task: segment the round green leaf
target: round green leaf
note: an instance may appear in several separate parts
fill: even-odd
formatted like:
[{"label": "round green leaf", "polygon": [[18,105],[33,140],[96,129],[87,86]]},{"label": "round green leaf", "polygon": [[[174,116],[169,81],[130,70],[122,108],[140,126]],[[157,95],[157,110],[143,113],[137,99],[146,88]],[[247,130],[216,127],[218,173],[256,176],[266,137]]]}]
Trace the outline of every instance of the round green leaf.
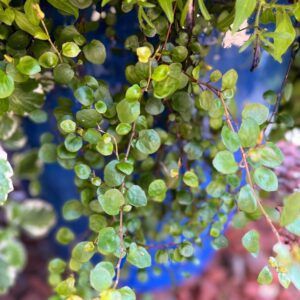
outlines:
[{"label": "round green leaf", "polygon": [[158,82],[163,80],[166,79],[170,71],[170,67],[168,65],[162,64],[164,65],[159,65],[158,67],[154,69],[154,71],[151,76],[151,77],[153,80]]},{"label": "round green leaf", "polygon": [[247,213],[252,213],[256,211],[257,209],[257,201],[255,197],[249,184],[248,184],[241,188],[241,189],[239,193],[237,201],[239,209]]},{"label": "round green leaf", "polygon": [[113,281],[112,277],[108,270],[104,268],[99,264],[98,264],[91,270],[90,275],[90,283],[93,288],[99,292],[101,292],[107,289],[112,285]]},{"label": "round green leaf", "polygon": [[129,189],[126,194],[126,198],[129,204],[136,207],[146,206],[147,204],[147,199],[146,195],[144,191],[140,186],[136,185],[132,185]]},{"label": "round green leaf", "polygon": [[146,268],[151,266],[151,257],[150,255],[145,248],[136,245],[136,243],[131,243],[127,257],[128,262],[140,269]]},{"label": "round green leaf", "polygon": [[65,148],[70,152],[77,152],[82,148],[83,144],[82,138],[74,133],[69,133],[71,134],[68,134],[64,142]]},{"label": "round green leaf", "polygon": [[39,57],[39,61],[38,59],[40,65],[45,68],[54,68],[57,64],[59,60],[57,55],[55,53],[48,51],[50,52],[45,52]]},{"label": "round green leaf", "polygon": [[145,108],[146,112],[154,116],[161,114],[164,110],[165,107],[164,106],[161,100],[159,99],[153,98],[151,98],[147,100]]},{"label": "round green leaf", "polygon": [[40,72],[41,70],[41,68],[37,60],[30,56],[24,56],[22,57],[21,57],[17,66],[18,71],[26,75],[34,75]]},{"label": "round green leaf", "polygon": [[154,201],[161,202],[163,201],[166,195],[167,189],[167,187],[164,181],[160,179],[159,179],[152,181],[148,188],[148,193],[149,197],[153,199]]},{"label": "round green leaf", "polygon": [[257,150],[259,157],[259,162],[264,166],[273,168],[277,167],[281,165],[284,159],[284,157],[280,149],[274,144],[270,142],[269,142],[264,145],[260,146]]},{"label": "round green leaf", "polygon": [[67,221],[74,220],[75,220],[81,217],[83,208],[80,202],[76,200],[70,200],[66,202],[63,207],[63,215],[64,219],[69,220]]},{"label": "round green leaf", "polygon": [[53,72],[54,78],[57,83],[64,84],[69,84],[72,80],[74,77],[75,73],[71,66],[70,65],[65,63],[61,63],[55,67]]},{"label": "round green leaf", "polygon": [[123,183],[125,176],[125,175],[118,171],[117,166],[117,164],[120,162],[116,160],[113,160],[106,165],[104,171],[104,180],[106,184],[110,187],[115,187],[119,186]]},{"label": "round green leaf", "polygon": [[246,105],[242,112],[242,117],[245,119],[250,118],[256,121],[258,125],[260,125],[264,123],[268,118],[269,113],[269,109],[266,106],[259,103],[251,103]]},{"label": "round green leaf", "polygon": [[255,230],[250,230],[244,235],[242,239],[242,243],[246,250],[256,257],[258,255],[260,247],[259,241],[260,237],[260,234]]},{"label": "round green leaf", "polygon": [[104,195],[99,197],[98,198],[101,205],[104,211],[109,215],[118,215],[120,212],[120,208],[123,204],[124,206],[125,200],[123,195],[119,190],[115,189],[109,189],[111,190],[106,191]]},{"label": "round green leaf", "polygon": [[139,136],[138,140],[136,144],[136,148],[141,152],[145,154],[150,154],[154,153],[159,149],[161,142],[159,134],[154,130],[152,129],[148,129],[146,130],[142,130],[139,132]]},{"label": "round green leaf", "polygon": [[79,110],[76,114],[76,120],[79,124],[81,126],[85,128],[93,128],[97,126],[100,122],[102,120],[102,116],[96,110],[92,109],[81,109],[83,110]]},{"label": "round green leaf", "polygon": [[85,56],[88,61],[94,64],[103,64],[106,58],[106,51],[105,47],[100,41],[96,40],[93,40],[83,48],[83,52]]},{"label": "round green leaf", "polygon": [[82,86],[75,90],[74,95],[75,97],[82,105],[87,106],[91,105],[94,101],[94,95],[93,91],[90,87],[86,86]]},{"label": "round green leaf", "polygon": [[120,299],[125,300],[136,300],[136,296],[133,290],[130,288],[126,286],[118,290],[121,295],[122,298]]},{"label": "round green leaf", "polygon": [[65,133],[74,133],[76,130],[76,123],[74,121],[70,120],[65,120],[60,123],[60,126]]},{"label": "round green leaf", "polygon": [[1,69],[0,72],[0,99],[6,98],[10,96],[13,93],[14,89],[14,81],[12,77],[8,75],[6,75]]},{"label": "round green leaf", "polygon": [[226,150],[218,152],[213,161],[213,165],[216,169],[218,171],[223,174],[231,174],[235,173],[238,169],[238,165],[236,162],[234,157],[232,153]]},{"label": "round green leaf", "polygon": [[132,128],[130,124],[126,123],[120,123],[116,128],[116,130],[117,134],[123,136],[121,135],[126,135],[131,131],[131,127]]},{"label": "round green leaf", "polygon": [[268,266],[265,266],[261,271],[258,276],[257,281],[258,283],[262,285],[266,285],[271,284],[273,280],[273,276],[271,271]]},{"label": "round green leaf", "polygon": [[184,183],[188,186],[193,188],[197,188],[199,185],[199,181],[197,175],[193,172],[195,171],[186,171],[184,174],[183,179]]},{"label": "round green leaf", "polygon": [[45,143],[40,147],[38,155],[41,160],[46,163],[51,163],[56,162],[57,156],[57,149],[56,145],[49,143]]},{"label": "round green leaf", "polygon": [[77,44],[73,42],[67,42],[62,45],[62,52],[64,56],[72,58],[77,57],[78,55],[81,51]]},{"label": "round green leaf", "polygon": [[137,101],[141,98],[142,94],[142,90],[139,85],[135,84],[134,85],[127,89],[125,97],[129,102],[133,102]]},{"label": "round green leaf", "polygon": [[105,102],[100,100],[101,101],[97,101],[95,104],[95,108],[98,113],[103,114],[107,111],[107,106]]},{"label": "round green leaf", "polygon": [[240,128],[238,133],[241,143],[242,146],[245,147],[253,147],[256,145],[258,137],[260,133],[260,129],[256,121],[250,118],[243,120]]},{"label": "round green leaf", "polygon": [[254,170],[254,179],[257,185],[262,189],[269,192],[274,191],[276,191],[278,188],[278,180],[276,174],[272,171],[264,167],[260,167]]},{"label": "round green leaf", "polygon": [[116,107],[117,112],[119,120],[123,123],[129,123],[129,124],[135,121],[137,121],[136,120],[140,114],[140,103],[138,102],[129,102],[125,99],[124,99],[118,103]]},{"label": "round green leaf", "polygon": [[110,227],[107,227],[100,230],[98,235],[97,244],[98,250],[101,254],[106,255],[111,254],[117,252],[120,246],[120,239],[114,228]]},{"label": "round green leaf", "polygon": [[221,137],[222,135],[222,140],[227,149],[232,152],[236,152],[239,148],[240,146],[240,142],[238,134],[229,129],[226,125],[222,128]]},{"label": "round green leaf", "polygon": [[72,258],[81,263],[84,263],[89,261],[93,256],[95,252],[95,247],[93,243],[93,242],[84,241],[79,243],[73,248],[72,253]]},{"label": "round green leaf", "polygon": [[88,165],[81,163],[79,164],[77,164],[74,168],[74,170],[76,174],[79,178],[85,180],[83,179],[88,179],[91,173],[91,169]]}]

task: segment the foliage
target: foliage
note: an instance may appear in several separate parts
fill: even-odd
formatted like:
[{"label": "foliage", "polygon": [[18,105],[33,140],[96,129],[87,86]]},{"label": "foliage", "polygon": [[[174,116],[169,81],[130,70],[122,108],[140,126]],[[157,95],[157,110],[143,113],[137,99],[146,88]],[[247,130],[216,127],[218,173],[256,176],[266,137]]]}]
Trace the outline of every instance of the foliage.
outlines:
[{"label": "foliage", "polygon": [[[49,118],[55,118],[62,140],[59,144],[48,132],[41,136],[41,148],[14,154],[12,160],[16,180],[29,180],[29,193],[35,198],[41,193],[38,179],[44,163],[57,163],[65,169],[74,170],[75,178],[74,183],[80,193],[80,199],[70,199],[61,209],[66,220],[88,218],[90,235],[79,241],[75,233],[65,227],[59,229],[56,235],[58,241],[73,248],[69,262],[55,257],[49,264],[49,281],[55,295],[50,299],[135,299],[134,291],[129,287],[120,287],[123,264],[141,269],[150,267],[152,263],[150,239],[155,241],[157,248],[155,259],[158,263],[179,262],[193,259],[194,247],[201,245],[199,234],[208,228],[214,248],[219,249],[228,244],[224,234],[224,227],[232,211],[238,210],[235,220],[249,221],[264,218],[273,231],[275,239],[274,255],[258,276],[259,284],[270,284],[273,278],[272,270],[277,272],[280,283],[286,288],[291,282],[300,289],[300,275],[299,246],[286,247],[276,223],[295,235],[299,235],[300,207],[299,191],[285,197],[280,217],[274,206],[263,202],[261,196],[278,189],[278,178],[273,170],[283,162],[283,155],[275,143],[268,140],[269,123],[282,124],[276,114],[282,95],[267,90],[264,96],[266,102],[247,104],[243,109],[240,121],[234,114],[238,75],[234,68],[223,74],[218,70],[211,70],[205,60],[210,47],[198,41],[199,34],[209,37],[217,28],[218,32],[249,30],[249,40],[241,47],[240,52],[252,45],[254,51],[252,70],[259,66],[260,51],[266,51],[279,62],[294,42],[297,32],[296,21],[300,21],[300,3],[280,4],[276,1],[254,0],[238,0],[224,4],[211,2],[208,6],[204,0],[122,0],[75,0],[19,1],[1,0],[0,5],[0,56],[0,136],[3,147],[12,152],[23,148],[26,141],[20,122],[21,118],[30,118],[33,122],[42,123]],[[83,76],[79,68],[84,63],[100,65],[106,62],[107,50],[100,40],[89,40],[89,32],[97,27],[97,22],[84,20],[81,15],[85,9],[106,11],[111,5],[115,10],[107,11],[106,34],[112,40],[117,33],[114,28],[118,14],[136,11],[140,32],[127,37],[124,43],[126,49],[136,54],[137,62],[127,66],[124,71],[129,84],[113,96],[104,80],[88,75]],[[23,206],[12,201],[8,205],[8,224],[12,223],[32,235],[45,234],[53,224],[54,218],[51,207],[38,200],[29,200]],[[0,239],[0,243],[15,249],[17,257],[0,256],[0,269],[5,270],[17,262],[12,276],[24,265],[24,252],[16,237],[15,230],[3,229]],[[72,99],[60,98],[54,110],[45,111],[45,96],[54,86],[64,86],[74,93]],[[1,195],[0,202],[5,202],[12,188],[11,181],[12,171],[6,157],[0,160]],[[251,229],[242,239],[242,244],[255,257],[259,251],[259,233]],[[71,25],[55,28],[46,12],[49,5],[71,20]],[[212,166],[212,180],[204,190],[198,186],[204,181],[205,171],[199,161]],[[0,291],[5,291],[13,282],[9,272],[2,271]],[[172,248],[159,243],[167,236],[173,239]],[[94,266],[91,260],[98,252],[102,260]],[[165,225],[159,233],[156,225],[165,220]],[[188,219],[181,227],[177,225]]]}]

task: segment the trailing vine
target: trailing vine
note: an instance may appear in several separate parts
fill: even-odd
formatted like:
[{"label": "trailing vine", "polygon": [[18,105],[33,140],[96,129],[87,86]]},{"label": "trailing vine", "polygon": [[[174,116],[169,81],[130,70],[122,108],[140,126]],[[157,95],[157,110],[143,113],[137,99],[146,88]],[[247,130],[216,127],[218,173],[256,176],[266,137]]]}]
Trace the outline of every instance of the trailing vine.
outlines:
[{"label": "trailing vine", "polygon": [[[5,205],[6,227],[1,228],[1,232],[15,226],[10,207],[17,206],[12,191],[12,164],[14,172],[14,187],[22,180],[29,181],[28,194],[34,198],[39,196],[42,188],[38,180],[44,164],[57,163],[63,168],[75,171],[74,185],[78,190],[78,198],[67,201],[61,209],[66,221],[88,218],[88,229],[83,239],[65,225],[56,232],[58,242],[71,248],[70,261],[56,257],[49,262],[49,283],[53,288],[53,299],[136,299],[133,287],[123,286],[123,275],[131,268],[146,269],[153,265],[194,260],[195,249],[202,246],[201,234],[208,232],[214,249],[226,247],[228,243],[223,231],[234,213],[233,224],[241,226],[264,217],[274,234],[274,253],[257,277],[260,284],[270,284],[276,272],[282,286],[287,287],[292,284],[300,289],[300,246],[283,244],[282,229],[299,236],[300,208],[300,192],[295,191],[283,199],[281,210],[264,200],[265,196],[278,190],[278,179],[275,170],[285,158],[271,136],[282,123],[278,112],[287,87],[288,76],[294,60],[299,59],[297,37],[299,33],[300,3],[296,1],[280,5],[277,1],[255,0],[218,1],[190,0],[63,0],[0,0],[0,137],[2,146],[13,156],[9,163],[6,155],[0,157],[0,203]],[[290,62],[279,93],[268,91],[263,95],[265,102],[258,101],[244,105],[241,115],[237,114],[236,97],[238,74],[233,68],[224,73],[208,64],[207,59],[211,46],[206,39],[213,37],[220,42],[226,33],[238,40],[241,32],[247,32],[248,40],[239,44],[241,53],[249,47],[253,47],[252,71],[260,67],[260,55],[265,52],[281,63],[287,52],[292,51]],[[104,23],[110,45],[121,39],[126,50],[134,54],[136,61],[123,69],[128,84],[112,95],[108,84],[104,80],[85,73],[85,64],[100,65],[105,64],[109,47],[98,39],[91,39],[89,35]],[[28,119],[38,124],[56,120],[59,139],[45,132],[40,139],[40,147],[20,154],[16,152],[25,147],[24,132],[20,124],[22,119]],[[119,16],[130,12],[139,26],[139,31],[127,37],[119,36],[115,25]],[[255,257],[259,252],[260,232],[251,230],[243,236],[242,244]],[[50,206],[36,201],[35,206],[44,213],[43,235],[53,226],[55,217]],[[45,99],[52,89],[64,87],[73,94],[71,98]],[[53,9],[72,25],[59,26],[53,25],[51,13]],[[12,262],[0,255],[0,270],[7,271]],[[0,292],[6,292],[14,280],[0,282]],[[16,237],[23,228],[31,228],[26,220],[18,223]],[[50,109],[44,104],[55,100],[55,108]],[[16,241],[18,253],[25,254],[21,245]],[[25,263],[23,258],[14,274],[20,271]],[[42,224],[33,208],[36,225]],[[9,240],[10,235],[3,235],[0,242]],[[211,177],[210,183],[204,185],[206,177]]]}]

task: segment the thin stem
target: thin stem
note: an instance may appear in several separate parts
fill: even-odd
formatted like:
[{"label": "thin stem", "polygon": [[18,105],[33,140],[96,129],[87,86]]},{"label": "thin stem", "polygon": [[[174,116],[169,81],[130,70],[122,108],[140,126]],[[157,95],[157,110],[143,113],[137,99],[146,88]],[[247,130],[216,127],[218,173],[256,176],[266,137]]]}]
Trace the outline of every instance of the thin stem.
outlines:
[{"label": "thin stem", "polygon": [[[250,168],[247,159],[246,153],[243,147],[241,145],[240,147],[240,151],[242,155],[243,167],[246,171],[247,180],[250,187],[258,205],[259,206],[261,211],[272,230],[272,231],[276,237],[276,238],[280,244],[281,242],[281,238],[279,233],[265,209],[262,204],[259,198],[257,197],[252,179],[250,171]],[[231,131],[236,133],[236,130],[235,130],[231,120],[231,115],[226,104],[225,100],[221,91],[214,87],[209,84],[201,82],[197,82],[201,85],[205,86],[209,89],[221,100],[224,111],[226,122]]]},{"label": "thin stem", "polygon": [[116,138],[111,134],[102,130],[99,124],[98,125],[98,131],[104,134],[108,134],[112,139],[115,145],[115,153],[118,160],[119,160],[119,156],[118,145]]},{"label": "thin stem", "polygon": [[135,133],[136,123],[134,122],[133,124],[132,131],[129,141],[125,156],[125,161],[127,161],[129,156],[130,151],[133,139],[135,135]]},{"label": "thin stem", "polygon": [[116,266],[117,273],[116,275],[116,279],[114,285],[114,289],[116,289],[118,285],[120,280],[121,270],[121,265],[123,257],[123,255],[125,251],[124,241],[123,236],[123,209],[121,206],[120,213],[120,222],[119,229],[120,247],[120,256]]}]

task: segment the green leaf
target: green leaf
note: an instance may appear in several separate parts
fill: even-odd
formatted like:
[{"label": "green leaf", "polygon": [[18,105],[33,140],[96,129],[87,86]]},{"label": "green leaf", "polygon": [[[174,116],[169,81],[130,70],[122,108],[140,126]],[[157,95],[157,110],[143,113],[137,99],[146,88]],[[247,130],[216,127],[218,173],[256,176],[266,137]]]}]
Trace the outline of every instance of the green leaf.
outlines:
[{"label": "green leaf", "polygon": [[76,130],[76,123],[74,121],[70,120],[63,120],[60,124],[60,128],[66,133],[74,133]]},{"label": "green leaf", "polygon": [[159,99],[153,98],[151,98],[147,100],[145,108],[146,112],[150,114],[151,115],[155,116],[161,114],[164,110],[165,108],[161,100]]},{"label": "green leaf", "polygon": [[13,93],[14,89],[14,81],[12,77],[8,75],[6,75],[1,69],[0,72],[0,99],[6,98],[10,96]]},{"label": "green leaf", "polygon": [[138,140],[136,144],[136,148],[141,152],[145,154],[152,154],[156,152],[159,148],[161,144],[161,142],[159,134],[153,129],[145,129],[147,130],[142,130],[139,132],[139,136]]},{"label": "green leaf", "polygon": [[97,243],[98,250],[101,254],[105,255],[112,254],[117,252],[120,246],[120,239],[114,228],[110,227],[106,227],[106,228],[101,229],[98,236]]},{"label": "green leaf", "polygon": [[90,87],[86,86],[82,86],[75,90],[74,95],[75,97],[82,105],[87,106],[91,105],[94,101],[94,95],[93,91]]},{"label": "green leaf", "polygon": [[41,68],[37,60],[30,56],[24,56],[22,57],[21,57],[18,64],[17,63],[17,68],[20,73],[27,75],[34,75],[40,72],[41,70]]},{"label": "green leaf", "polygon": [[79,124],[80,125],[85,128],[93,128],[97,126],[100,122],[102,120],[102,116],[96,110],[92,109],[82,109],[76,113],[76,120]]},{"label": "green leaf", "polygon": [[237,201],[239,209],[247,213],[252,213],[256,211],[257,209],[257,201],[255,196],[249,184],[248,184],[244,186],[240,190]]},{"label": "green leaf", "polygon": [[80,9],[84,9],[89,7],[94,2],[91,0],[69,0],[71,4],[72,4],[76,7]]},{"label": "green leaf", "polygon": [[77,152],[82,148],[83,144],[82,138],[74,133],[71,133],[67,135],[65,140],[64,143],[66,149],[70,152]]},{"label": "green leaf", "polygon": [[280,149],[274,144],[270,142],[267,143],[257,148],[258,160],[261,164],[267,167],[275,168],[281,165],[284,159],[284,157]]},{"label": "green leaf", "polygon": [[222,129],[221,136],[222,136],[222,140],[227,149],[232,152],[236,152],[239,148],[240,146],[240,142],[238,134],[235,132],[234,132],[226,126],[225,125]]},{"label": "green leaf", "polygon": [[119,186],[123,183],[125,176],[125,175],[118,171],[117,166],[117,164],[120,162],[116,160],[113,160],[106,165],[104,169],[104,180],[106,184],[110,187],[115,187]]},{"label": "green leaf", "polygon": [[62,52],[64,56],[72,58],[77,57],[81,51],[77,44],[73,42],[67,42],[62,45]]},{"label": "green leaf", "polygon": [[107,191],[106,191],[104,195],[99,196],[98,199],[103,209],[108,215],[113,215],[111,216],[118,215],[120,212],[120,207],[124,205],[125,201],[123,194],[118,190],[116,189],[111,189]]},{"label": "green leaf", "polygon": [[129,252],[127,256],[127,258],[128,262],[140,269],[146,268],[151,266],[151,257],[150,255],[144,247],[139,246],[138,247],[136,243],[131,243],[130,245]]},{"label": "green leaf", "polygon": [[71,220],[75,220],[81,217],[83,208],[80,202],[76,200],[70,200],[66,202],[63,207],[63,215],[64,219],[69,221]]},{"label": "green leaf", "polygon": [[242,147],[252,147],[256,146],[257,140],[259,136],[260,132],[260,130],[259,126],[256,121],[250,118],[246,119],[243,119],[242,123],[238,132],[239,137],[241,142]]},{"label": "green leaf", "polygon": [[139,100],[141,97],[143,93],[142,90],[139,85],[135,84],[134,85],[128,88],[126,92],[125,98],[130,102],[134,102]]},{"label": "green leaf", "polygon": [[205,20],[207,21],[211,20],[211,17],[205,5],[204,0],[198,0],[198,4],[200,9],[200,11]]},{"label": "green leaf", "polygon": [[0,206],[3,205],[6,201],[9,193],[13,190],[13,186],[11,177],[13,176],[13,171],[10,164],[7,159],[7,155],[1,147],[0,148],[0,183],[1,181],[0,190]]},{"label": "green leaf", "polygon": [[263,95],[264,100],[268,103],[272,105],[274,105],[275,104],[277,99],[277,95],[274,91],[270,90],[266,91]]},{"label": "green leaf", "polygon": [[242,117],[245,119],[250,118],[256,121],[258,125],[262,125],[265,121],[267,121],[269,113],[269,109],[265,106],[259,103],[252,103],[246,105],[242,112]]},{"label": "green leaf", "polygon": [[255,9],[257,2],[256,0],[236,0],[235,5],[235,14],[234,21],[232,25],[232,31],[235,32],[239,29],[243,22],[245,21],[251,16]]},{"label": "green leaf", "polygon": [[76,174],[79,178],[84,180],[89,178],[91,173],[91,169],[88,165],[81,163],[77,164],[74,168],[74,170]]},{"label": "green leaf", "polygon": [[[237,73],[234,69],[231,69],[225,73],[222,78],[222,90],[228,89],[232,89],[236,87],[237,82],[238,78],[238,74]],[[256,0],[252,0],[254,1]]]},{"label": "green leaf", "polygon": [[9,26],[11,26],[15,19],[15,14],[14,10],[10,7],[6,8],[5,10],[1,11],[0,12],[0,21]]},{"label": "green leaf", "polygon": [[132,185],[128,190],[126,194],[126,198],[129,204],[133,206],[138,207],[146,206],[147,204],[147,199],[146,195],[144,191],[140,186],[136,185]]},{"label": "green leaf", "polygon": [[130,124],[126,123],[120,123],[116,128],[116,130],[117,134],[123,136],[121,135],[126,135],[131,131],[131,127],[132,128]]},{"label": "green leaf", "polygon": [[271,271],[270,270],[268,266],[265,266],[261,271],[258,276],[257,281],[258,283],[262,285],[266,285],[271,284],[273,280],[273,276]]},{"label": "green leaf", "polygon": [[287,274],[283,273],[279,273],[278,276],[279,281],[282,286],[286,289],[288,288],[291,282],[291,281]]},{"label": "green leaf", "polygon": [[15,10],[15,21],[19,28],[33,36],[34,38],[42,40],[48,40],[48,36],[47,35],[41,28],[41,27],[31,24],[28,20],[25,14]]},{"label": "green leaf", "polygon": [[173,23],[174,21],[173,4],[172,6],[173,0],[158,0],[159,3],[162,9],[166,15],[170,23]]},{"label": "green leaf", "polygon": [[63,0],[65,1],[57,0],[47,0],[50,4],[59,10],[70,15],[72,15],[77,19],[79,15],[79,13],[78,8],[77,8],[71,4],[69,0]]},{"label": "green leaf", "polygon": [[112,285],[113,281],[113,277],[107,269],[103,267],[104,266],[100,263],[99,262],[90,272],[90,283],[93,288],[99,292],[101,292],[107,289]]},{"label": "green leaf", "polygon": [[276,60],[280,62],[282,62],[282,56],[288,49],[291,45],[295,39],[296,35],[296,32],[289,15],[283,10],[277,10],[276,13],[276,27],[274,39],[274,50],[273,55]]},{"label": "green leaf", "polygon": [[101,5],[103,7],[111,1],[112,0],[102,0]]},{"label": "green leaf", "polygon": [[75,238],[75,235],[73,231],[66,227],[62,227],[57,231],[56,235],[56,239],[59,243],[63,245],[67,245],[71,243]]},{"label": "green leaf", "polygon": [[192,257],[194,253],[194,247],[191,242],[187,241],[186,241],[181,244],[180,244],[179,248],[178,248],[181,255],[186,258]]},{"label": "green leaf", "polygon": [[117,169],[123,173],[127,175],[133,174],[132,173],[134,169],[134,167],[132,163],[130,162],[124,161],[117,164]]},{"label": "green leaf", "polygon": [[274,191],[276,191],[278,188],[278,180],[276,174],[272,171],[264,167],[260,167],[254,170],[254,179],[257,185],[262,189],[269,192]]},{"label": "green leaf", "polygon": [[72,258],[81,263],[85,263],[89,261],[93,256],[95,253],[95,247],[93,242],[89,241],[82,241],[84,242],[80,242],[73,248],[72,253]]},{"label": "green leaf", "polygon": [[180,78],[176,78],[169,76],[167,78],[163,80],[158,82],[155,81],[151,84],[153,84],[154,92],[154,96],[159,99],[161,99],[166,98],[174,93],[180,86]]},{"label": "green leaf", "polygon": [[231,174],[235,173],[238,169],[238,165],[236,162],[234,157],[232,153],[226,150],[225,150],[217,153],[217,154],[213,160],[213,165],[216,169],[218,171],[223,174]]},{"label": "green leaf", "polygon": [[161,202],[163,201],[166,195],[167,189],[167,187],[164,181],[160,179],[158,179],[151,182],[148,188],[148,193],[149,197],[153,199],[154,201]]},{"label": "green leaf", "polygon": [[40,147],[38,155],[40,160],[46,163],[52,163],[56,162],[57,156],[57,150],[56,145],[49,143],[45,143]]},{"label": "green leaf", "polygon": [[86,59],[90,62],[94,64],[103,64],[106,59],[106,50],[104,44],[97,40],[92,40],[90,43],[84,46],[83,51],[84,54]]},{"label": "green leaf", "polygon": [[183,176],[183,182],[188,186],[193,188],[197,188],[199,185],[199,181],[197,175],[193,172],[195,171],[186,171]]},{"label": "green leaf", "polygon": [[151,77],[153,80],[158,82],[163,80],[166,79],[170,72],[170,67],[168,65],[164,64],[163,64],[161,65],[160,65],[156,68],[155,68],[153,73],[152,73]]},{"label": "green leaf", "polygon": [[45,52],[40,56],[38,61],[41,66],[45,68],[54,68],[57,64],[59,60],[57,55],[55,53],[48,51],[49,52]]},{"label": "green leaf", "polygon": [[260,234],[255,230],[250,230],[244,235],[242,239],[242,243],[245,249],[249,252],[255,257],[258,255],[260,248],[259,240],[260,238]]},{"label": "green leaf", "polygon": [[136,296],[133,290],[130,288],[126,286],[118,290],[120,293],[122,298],[120,299],[125,300],[136,300]]},{"label": "green leaf", "polygon": [[130,102],[125,99],[124,99],[118,103],[116,107],[117,112],[119,120],[123,123],[128,123],[128,124],[132,123],[137,120],[137,119],[140,114],[140,103],[138,102]]},{"label": "green leaf", "polygon": [[95,108],[98,113],[103,114],[107,111],[107,106],[105,102],[100,100],[95,103]]},{"label": "green leaf", "polygon": [[299,217],[294,221],[288,225],[286,227],[287,230],[295,235],[299,236],[300,238],[300,214],[299,212]]},{"label": "green leaf", "polygon": [[107,156],[111,155],[113,152],[114,147],[112,142],[106,142],[104,138],[102,137],[101,137],[96,146],[97,151],[102,154],[102,155]]},{"label": "green leaf", "polygon": [[286,226],[293,223],[300,215],[300,192],[294,192],[294,193],[284,198],[284,204],[281,216],[280,221],[281,226]]},{"label": "green leaf", "polygon": [[70,65],[65,63],[61,63],[54,68],[54,73],[53,71],[54,78],[57,83],[64,84],[69,84],[72,80],[74,77],[75,73],[71,66]]}]

